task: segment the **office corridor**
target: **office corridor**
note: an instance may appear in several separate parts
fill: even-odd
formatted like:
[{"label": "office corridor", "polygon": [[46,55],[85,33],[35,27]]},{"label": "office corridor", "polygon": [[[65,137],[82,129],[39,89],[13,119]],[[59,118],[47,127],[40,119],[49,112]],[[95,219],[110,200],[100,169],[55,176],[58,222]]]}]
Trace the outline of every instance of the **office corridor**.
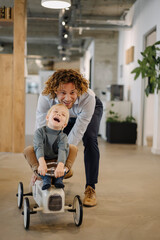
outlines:
[{"label": "office corridor", "polygon": [[[98,206],[91,208],[83,208],[84,212],[82,227],[77,228],[74,224],[72,213],[67,212],[55,215],[50,215],[39,213],[31,215],[30,228],[28,231],[24,230],[23,223],[23,217],[20,210],[17,207],[17,199],[16,197],[18,182],[22,181],[24,185],[24,191],[28,192],[30,178],[32,174],[31,170],[24,158],[22,154],[0,153],[0,236],[1,240],[31,240],[42,239],[49,240],[54,239],[59,240],[63,239],[68,240],[86,240],[90,239],[97,240],[160,240],[160,155],[153,155],[148,147],[141,147],[134,145],[130,145],[110,144],[99,138],[99,146],[101,152],[99,182],[96,187]],[[73,167],[74,173],[73,177],[64,181],[65,185],[66,199],[66,203],[72,203],[74,196],[78,194],[83,198],[85,179],[83,157],[83,147],[80,143],[77,159]],[[34,203],[33,198],[29,196],[31,204]]]}]

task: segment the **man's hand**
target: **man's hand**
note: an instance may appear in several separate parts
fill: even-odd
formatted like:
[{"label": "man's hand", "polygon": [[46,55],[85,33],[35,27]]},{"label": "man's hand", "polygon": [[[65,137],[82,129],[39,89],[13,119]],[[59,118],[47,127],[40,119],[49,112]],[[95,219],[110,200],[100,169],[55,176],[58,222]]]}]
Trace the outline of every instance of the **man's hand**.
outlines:
[{"label": "man's hand", "polygon": [[38,173],[41,175],[45,176],[45,175],[47,171],[47,167],[44,157],[40,157],[38,160],[39,162]]},{"label": "man's hand", "polygon": [[57,178],[63,176],[64,176],[64,164],[61,162],[59,162],[55,171],[55,177]]},{"label": "man's hand", "polygon": [[37,179],[37,176],[33,173],[31,178],[30,185],[30,186],[34,186],[35,183]]}]

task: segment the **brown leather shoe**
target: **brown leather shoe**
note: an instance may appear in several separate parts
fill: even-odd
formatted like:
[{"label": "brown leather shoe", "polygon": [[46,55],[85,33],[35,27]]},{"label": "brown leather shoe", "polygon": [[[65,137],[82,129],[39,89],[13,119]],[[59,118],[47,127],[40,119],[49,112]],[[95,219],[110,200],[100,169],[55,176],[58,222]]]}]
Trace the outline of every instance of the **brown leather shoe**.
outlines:
[{"label": "brown leather shoe", "polygon": [[71,168],[64,177],[64,179],[67,179],[73,176],[73,170]]},{"label": "brown leather shoe", "polygon": [[92,207],[96,205],[97,203],[96,195],[95,191],[92,187],[88,185],[84,193],[85,195],[83,202],[83,205],[88,207]]}]

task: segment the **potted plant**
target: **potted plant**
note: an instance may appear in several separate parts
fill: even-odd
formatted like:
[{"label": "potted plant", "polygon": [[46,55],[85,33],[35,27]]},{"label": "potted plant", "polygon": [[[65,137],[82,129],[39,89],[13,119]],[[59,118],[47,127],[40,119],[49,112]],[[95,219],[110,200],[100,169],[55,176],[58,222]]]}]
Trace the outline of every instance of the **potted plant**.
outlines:
[{"label": "potted plant", "polygon": [[142,60],[139,60],[138,58],[138,62],[139,66],[134,69],[133,69],[131,73],[135,74],[135,75],[134,79],[136,80],[139,76],[141,73],[142,79],[147,79],[148,81],[147,85],[145,89],[146,96],[150,95],[148,94],[150,93],[154,93],[155,89],[157,90],[157,94],[160,89],[160,58],[159,54],[160,48],[156,45],[160,45],[160,41],[159,41],[154,44],[150,46],[146,47],[147,48],[143,51],[145,52],[141,52],[142,58],[143,56]]},{"label": "potted plant", "polygon": [[[107,119],[106,124],[106,133],[107,141],[111,143],[121,143],[134,144],[136,143],[137,135],[137,124],[135,118],[132,116],[128,116],[123,120],[120,119],[120,115],[112,110],[109,110]],[[111,107],[115,106],[114,105],[112,102]]]}]

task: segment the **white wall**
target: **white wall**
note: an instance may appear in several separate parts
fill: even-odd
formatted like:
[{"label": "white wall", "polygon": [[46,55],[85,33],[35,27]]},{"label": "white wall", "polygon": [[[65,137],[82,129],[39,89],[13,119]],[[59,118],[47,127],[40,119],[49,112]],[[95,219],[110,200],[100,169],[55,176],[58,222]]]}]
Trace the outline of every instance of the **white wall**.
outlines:
[{"label": "white wall", "polygon": [[95,39],[95,58],[94,79],[94,90],[97,96],[101,98],[102,99],[101,93],[107,91],[107,86],[111,84],[116,84],[117,82],[117,64],[118,44],[118,32],[114,31],[110,31],[103,35],[98,38]]},{"label": "white wall", "polygon": [[[145,35],[149,33],[152,29],[156,27],[157,31],[157,40],[160,40],[160,23],[159,25],[160,19],[160,0],[137,0],[132,8],[134,8],[134,15],[132,27],[130,30],[124,30],[119,32],[119,40],[118,63],[118,83],[125,84],[125,93],[124,95],[126,100],[130,100],[132,103],[132,112],[133,116],[137,119],[138,125],[138,144],[141,145],[142,141],[143,119],[144,97],[144,81],[140,77],[134,82],[134,76],[131,72],[137,65],[137,59],[142,59],[140,52],[144,50],[144,41]],[[125,54],[127,49],[131,47],[133,45],[135,49],[134,54],[134,62],[127,65],[125,63]],[[156,128],[159,128],[160,123],[160,119],[154,119],[154,124]],[[153,139],[154,144],[158,151],[159,146],[156,140],[155,144],[155,139]],[[122,76],[120,76],[120,66],[123,66],[123,71]],[[159,113],[159,107],[160,107],[157,103],[155,111]],[[159,114],[155,114],[156,117],[159,117]],[[158,95],[155,97],[158,98]],[[155,138],[155,136],[152,137]],[[159,100],[154,100],[157,101]]]},{"label": "white wall", "polygon": [[151,148],[152,153],[156,154],[160,154],[160,91],[157,96],[156,94],[154,106],[154,120],[155,118],[153,125],[154,123],[154,128],[153,143],[152,150]]},{"label": "white wall", "polygon": [[102,90],[103,92],[107,91],[107,85],[114,84],[118,83],[117,82],[117,65],[118,43],[118,32],[114,31],[109,31],[102,34],[100,34],[96,39],[92,41],[83,57],[80,62],[80,71],[85,77],[85,78],[89,80],[90,68],[90,60],[92,57],[92,66],[91,73],[92,71],[91,87],[94,91],[98,97],[102,98]]},{"label": "white wall", "polygon": [[35,130],[36,111],[38,99],[39,95],[37,94],[26,94],[26,98],[25,115],[25,135],[33,135]]},{"label": "white wall", "polygon": [[94,66],[94,54],[95,48],[94,39],[89,46],[83,57],[80,60],[80,73],[83,74],[84,77],[88,80],[89,80],[90,74],[90,61],[92,58],[92,66],[91,73],[92,71],[91,77],[92,75],[91,83],[91,87],[93,90],[94,86],[94,70],[93,72]]}]

